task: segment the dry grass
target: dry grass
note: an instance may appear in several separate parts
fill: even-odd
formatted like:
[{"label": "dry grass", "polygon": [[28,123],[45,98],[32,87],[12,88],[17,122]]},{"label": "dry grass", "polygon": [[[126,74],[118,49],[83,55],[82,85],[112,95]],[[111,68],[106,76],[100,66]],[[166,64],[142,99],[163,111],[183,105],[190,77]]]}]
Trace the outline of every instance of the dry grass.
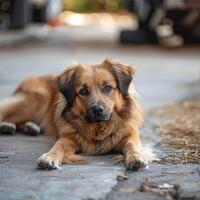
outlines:
[{"label": "dry grass", "polygon": [[173,147],[174,151],[168,152],[167,156],[161,158],[160,162],[167,163],[175,163],[173,164],[182,163],[200,163],[200,99],[196,100],[189,100],[179,103],[168,106],[161,110],[159,110],[159,115],[166,117],[167,119],[166,121],[156,126],[156,131],[161,134],[164,135],[164,139],[161,145],[164,146],[168,146]]}]

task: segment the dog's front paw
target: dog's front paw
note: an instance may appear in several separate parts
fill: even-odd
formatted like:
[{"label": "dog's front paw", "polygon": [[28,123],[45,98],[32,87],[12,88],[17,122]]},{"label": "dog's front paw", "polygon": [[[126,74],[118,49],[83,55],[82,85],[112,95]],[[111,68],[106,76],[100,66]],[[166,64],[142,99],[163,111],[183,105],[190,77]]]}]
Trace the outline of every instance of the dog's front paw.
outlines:
[{"label": "dog's front paw", "polygon": [[146,168],[147,166],[147,162],[142,159],[143,158],[138,158],[137,156],[131,155],[133,156],[128,156],[125,161],[126,168],[129,170],[136,171],[140,169]]},{"label": "dog's front paw", "polygon": [[59,169],[62,162],[62,158],[56,154],[52,153],[44,153],[43,155],[38,158],[37,163],[38,167],[41,169],[46,169],[50,170],[55,169]]}]

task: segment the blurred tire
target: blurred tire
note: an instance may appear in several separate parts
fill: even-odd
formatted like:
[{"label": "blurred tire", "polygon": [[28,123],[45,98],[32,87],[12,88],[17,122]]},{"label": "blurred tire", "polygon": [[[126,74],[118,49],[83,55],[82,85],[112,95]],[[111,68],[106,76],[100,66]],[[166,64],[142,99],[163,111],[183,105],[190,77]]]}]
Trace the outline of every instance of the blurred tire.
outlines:
[{"label": "blurred tire", "polygon": [[127,10],[131,12],[135,11],[134,10],[134,0],[123,0],[122,3],[123,7]]},{"label": "blurred tire", "polygon": [[26,27],[29,23],[31,19],[31,6],[29,2],[29,0],[15,0],[14,3],[11,16],[12,20],[12,22],[11,27],[17,29],[21,29]]},{"label": "blurred tire", "polygon": [[62,1],[60,0],[48,0],[47,3],[46,3],[42,6],[34,6],[34,11],[33,15],[34,21],[39,22],[48,22],[48,21],[56,18],[62,10]]},{"label": "blurred tire", "polygon": [[133,31],[129,30],[123,30],[122,32],[121,30],[120,37],[120,42],[124,44],[127,43],[141,44],[148,43],[156,43],[157,41],[155,33],[145,31],[141,30],[137,30]]},{"label": "blurred tire", "polygon": [[4,12],[0,12],[0,30],[7,30],[10,26],[11,22],[10,15],[9,14]]}]

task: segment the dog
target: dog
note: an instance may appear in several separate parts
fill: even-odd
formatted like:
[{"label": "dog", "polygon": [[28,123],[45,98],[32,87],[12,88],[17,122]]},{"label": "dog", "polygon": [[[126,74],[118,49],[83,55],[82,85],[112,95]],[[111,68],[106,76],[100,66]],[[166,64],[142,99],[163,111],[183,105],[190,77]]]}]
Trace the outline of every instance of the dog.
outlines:
[{"label": "dog", "polygon": [[137,94],[131,83],[135,72],[134,67],[113,59],[105,59],[101,64],[91,65],[87,65],[78,64],[68,67],[61,74],[29,78],[21,83],[12,96],[5,102],[0,105],[0,114],[1,120],[0,131],[3,133],[14,133],[18,127],[26,133],[30,132],[34,134],[42,130],[45,136],[57,136],[57,141],[50,151],[41,155],[36,162],[39,168],[46,169],[58,169],[63,164],[78,164],[88,162],[85,158],[77,153],[83,153],[89,155],[95,155],[104,154],[110,152],[115,152],[123,154],[125,165],[128,170],[136,170],[145,167],[147,163],[144,157],[140,138],[139,129],[143,124],[143,109]]}]

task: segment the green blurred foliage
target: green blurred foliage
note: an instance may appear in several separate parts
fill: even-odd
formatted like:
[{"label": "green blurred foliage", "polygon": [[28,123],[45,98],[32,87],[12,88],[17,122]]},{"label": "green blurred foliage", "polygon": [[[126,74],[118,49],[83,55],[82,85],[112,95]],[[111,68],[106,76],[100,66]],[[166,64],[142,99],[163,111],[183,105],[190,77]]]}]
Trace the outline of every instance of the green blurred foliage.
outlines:
[{"label": "green blurred foliage", "polygon": [[117,11],[121,9],[121,1],[123,0],[64,0],[64,10],[74,11],[75,12],[99,12],[106,11],[110,12]]}]

